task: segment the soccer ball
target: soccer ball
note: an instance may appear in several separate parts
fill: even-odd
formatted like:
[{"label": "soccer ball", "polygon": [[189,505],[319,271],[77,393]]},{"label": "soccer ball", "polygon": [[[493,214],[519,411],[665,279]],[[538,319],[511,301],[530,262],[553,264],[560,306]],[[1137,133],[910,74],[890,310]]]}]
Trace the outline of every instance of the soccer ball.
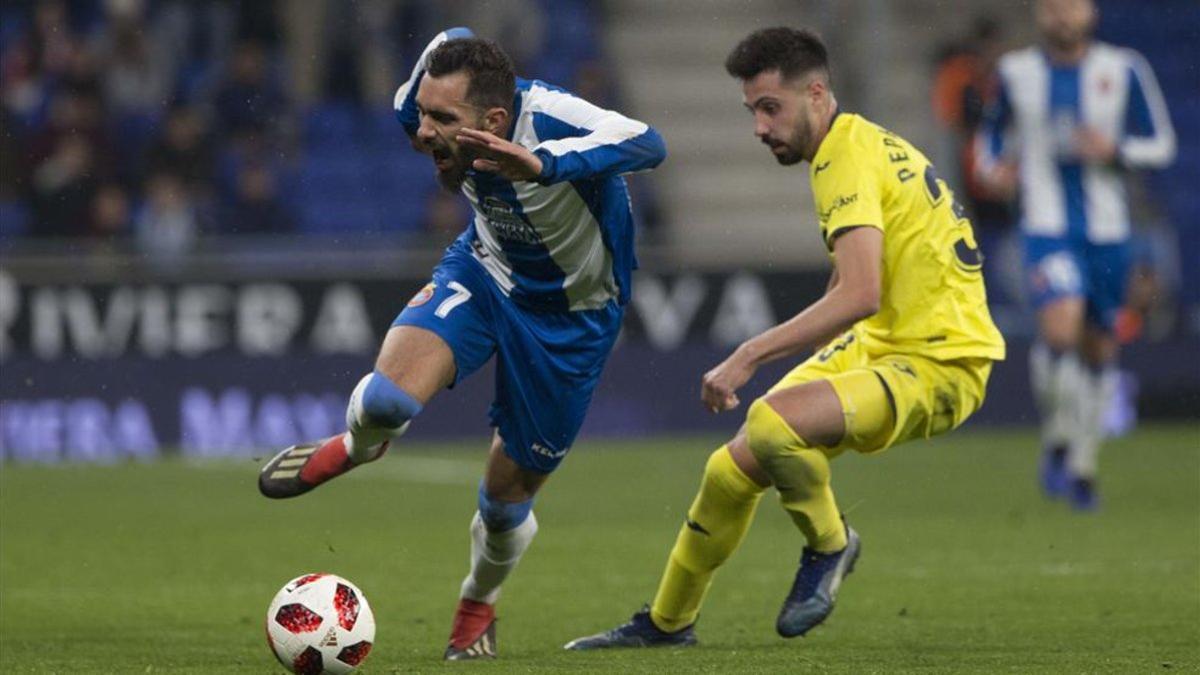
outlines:
[{"label": "soccer ball", "polygon": [[269,606],[266,619],[267,640],[277,658],[291,672],[303,675],[342,674],[351,672],[364,661],[371,650],[375,634],[375,621],[369,605],[361,590],[345,579],[333,574],[316,573],[301,576],[288,582],[276,595]]}]

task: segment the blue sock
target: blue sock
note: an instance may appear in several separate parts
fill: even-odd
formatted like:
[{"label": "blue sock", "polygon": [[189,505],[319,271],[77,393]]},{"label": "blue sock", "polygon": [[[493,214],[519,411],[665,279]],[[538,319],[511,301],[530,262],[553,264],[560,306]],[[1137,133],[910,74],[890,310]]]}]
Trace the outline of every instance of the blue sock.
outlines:
[{"label": "blue sock", "polygon": [[485,526],[489,532],[499,533],[511,530],[522,524],[528,517],[531,512],[534,500],[530,499],[522,502],[506,502],[493,499],[488,495],[483,481],[480,481],[478,492],[478,509]]}]

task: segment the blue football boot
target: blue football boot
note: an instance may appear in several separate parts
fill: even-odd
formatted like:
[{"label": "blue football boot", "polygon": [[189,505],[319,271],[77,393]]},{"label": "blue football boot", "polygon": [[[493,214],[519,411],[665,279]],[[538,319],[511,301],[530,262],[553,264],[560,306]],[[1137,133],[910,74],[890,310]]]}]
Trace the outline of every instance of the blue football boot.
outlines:
[{"label": "blue football boot", "polygon": [[1066,496],[1070,485],[1070,476],[1066,465],[1067,449],[1064,445],[1046,448],[1043,452],[1039,464],[1039,481],[1044,494],[1048,499],[1058,499]]},{"label": "blue football boot", "polygon": [[1075,511],[1086,512],[1097,511],[1099,504],[1095,481],[1091,479],[1077,477],[1070,480],[1069,497],[1070,505]]},{"label": "blue football boot", "polygon": [[696,645],[698,641],[695,635],[693,624],[674,632],[664,632],[651,621],[649,605],[645,605],[626,623],[607,631],[593,635],[576,639],[563,646],[566,650],[587,650],[620,647],[683,647]]},{"label": "blue football boot", "polygon": [[820,553],[805,547],[801,557],[800,566],[791,589],[780,611],[776,626],[778,634],[787,638],[803,635],[826,619],[832,611],[841,582],[853,569],[861,548],[860,538],[855,531],[847,526],[847,545],[843,550],[833,553]]}]

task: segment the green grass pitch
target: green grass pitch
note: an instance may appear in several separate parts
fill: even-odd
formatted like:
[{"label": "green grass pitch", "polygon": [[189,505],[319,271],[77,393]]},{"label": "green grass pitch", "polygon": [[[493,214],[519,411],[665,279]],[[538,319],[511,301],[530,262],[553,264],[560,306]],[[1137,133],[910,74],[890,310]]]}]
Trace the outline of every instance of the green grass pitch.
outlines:
[{"label": "green grass pitch", "polygon": [[467,532],[484,445],[411,446],[299,500],[269,503],[254,487],[256,462],[197,464],[173,461],[145,465],[0,468],[0,673],[281,673],[262,637],[266,605],[281,584],[304,571],[331,571],[362,586],[379,621],[376,647],[362,672],[846,672],[1168,673],[1200,671],[1200,429],[1193,425],[1146,429],[1109,445],[1103,458],[1102,511],[1082,516],[1042,499],[1035,486],[1036,441],[1032,433],[968,431],[929,443],[904,445],[878,457],[843,456],[834,463],[835,490],[865,544],[858,568],[846,582],[833,617],[807,637],[788,641],[775,636],[772,623],[802,546],[798,534],[772,498],[766,498],[745,545],[719,573],[698,626],[700,648],[568,654],[562,643],[621,622],[650,598],[707,454],[719,439],[665,439],[634,442],[584,441],[548,484],[536,507],[542,531],[508,585],[499,608],[499,662],[443,665],[440,658],[459,584],[467,565]]}]

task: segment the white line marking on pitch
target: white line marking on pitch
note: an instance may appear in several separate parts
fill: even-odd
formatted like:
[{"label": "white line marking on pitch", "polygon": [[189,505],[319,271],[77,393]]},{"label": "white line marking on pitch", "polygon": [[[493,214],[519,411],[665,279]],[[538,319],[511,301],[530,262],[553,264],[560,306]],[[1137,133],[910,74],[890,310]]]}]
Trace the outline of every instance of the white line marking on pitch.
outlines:
[{"label": "white line marking on pitch", "polygon": [[482,461],[471,461],[456,459],[428,457],[408,457],[400,456],[383,462],[360,468],[356,473],[367,479],[449,485],[476,485],[482,475],[483,465]]}]

